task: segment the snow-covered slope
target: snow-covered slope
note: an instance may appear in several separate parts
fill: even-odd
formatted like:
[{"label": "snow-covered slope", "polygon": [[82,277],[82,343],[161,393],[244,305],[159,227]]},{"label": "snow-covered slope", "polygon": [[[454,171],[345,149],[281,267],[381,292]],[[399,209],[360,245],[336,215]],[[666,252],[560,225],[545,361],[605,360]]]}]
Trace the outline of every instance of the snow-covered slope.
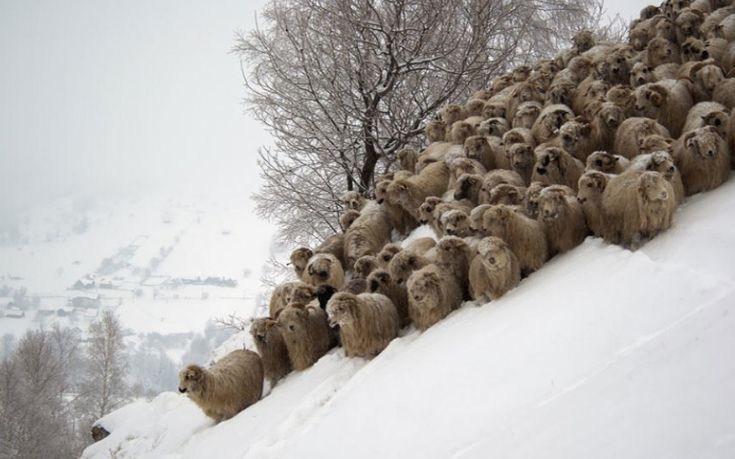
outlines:
[{"label": "snow-covered slope", "polygon": [[113,432],[108,438],[87,448],[83,457],[180,458],[216,457],[221,458],[458,458],[517,457],[572,458],[735,457],[735,219],[735,180],[717,190],[691,199],[678,211],[673,228],[635,253],[589,238],[583,245],[547,264],[501,300],[479,307],[469,303],[426,332],[409,331],[372,361],[345,358],[340,350],[333,351],[308,370],[290,375],[260,402],[226,422],[214,426],[186,397],[167,392],[150,402],[128,406],[100,421]]}]

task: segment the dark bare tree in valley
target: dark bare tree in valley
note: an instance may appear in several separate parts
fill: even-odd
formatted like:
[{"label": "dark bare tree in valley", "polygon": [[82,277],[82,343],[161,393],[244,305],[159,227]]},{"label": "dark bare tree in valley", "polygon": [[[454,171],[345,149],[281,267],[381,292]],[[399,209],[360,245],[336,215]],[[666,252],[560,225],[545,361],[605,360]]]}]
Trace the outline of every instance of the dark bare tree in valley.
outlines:
[{"label": "dark bare tree in valley", "polygon": [[489,80],[507,70],[511,65],[550,55],[569,42],[574,33],[584,27],[595,27],[600,21],[602,0],[465,0],[457,1],[435,0],[270,0],[261,15],[262,22],[258,30],[238,37],[235,50],[241,58],[247,90],[246,103],[251,112],[267,127],[273,137],[274,146],[260,150],[260,164],[265,186],[256,195],[259,215],[277,221],[282,238],[289,243],[310,244],[339,230],[339,196],[348,189],[371,195],[376,176],[392,169],[401,148],[421,145],[424,124],[445,104],[465,100],[472,91],[487,86]]}]

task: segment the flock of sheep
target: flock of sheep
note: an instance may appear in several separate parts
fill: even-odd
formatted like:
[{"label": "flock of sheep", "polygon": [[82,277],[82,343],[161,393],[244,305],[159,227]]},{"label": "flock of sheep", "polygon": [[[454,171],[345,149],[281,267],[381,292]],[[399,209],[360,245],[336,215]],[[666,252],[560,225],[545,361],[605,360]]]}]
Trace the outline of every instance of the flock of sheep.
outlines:
[{"label": "flock of sheep", "polygon": [[[554,256],[574,248],[590,234],[633,249],[671,226],[673,214],[685,196],[715,188],[728,179],[732,163],[730,151],[735,144],[735,84],[735,60],[735,2],[728,0],[668,0],[659,7],[647,6],[632,24],[627,44],[596,43],[588,30],[575,35],[573,48],[531,66],[523,65],[495,79],[490,88],[476,92],[464,105],[449,105],[425,127],[428,146],[420,153],[410,149],[399,152],[400,170],[377,178],[374,200],[352,191],[343,196],[342,233],[333,235],[316,248],[299,247],[290,255],[297,279],[278,286],[271,297],[269,317],[254,320],[251,329],[258,351],[234,351],[208,369],[192,365],[180,372],[180,387],[214,420],[227,419],[261,398],[264,377],[273,384],[293,370],[304,370],[339,343],[347,355],[369,358],[379,354],[409,323],[425,331],[470,298],[481,304],[499,298]],[[438,237],[400,242],[414,227],[429,224]]]}]

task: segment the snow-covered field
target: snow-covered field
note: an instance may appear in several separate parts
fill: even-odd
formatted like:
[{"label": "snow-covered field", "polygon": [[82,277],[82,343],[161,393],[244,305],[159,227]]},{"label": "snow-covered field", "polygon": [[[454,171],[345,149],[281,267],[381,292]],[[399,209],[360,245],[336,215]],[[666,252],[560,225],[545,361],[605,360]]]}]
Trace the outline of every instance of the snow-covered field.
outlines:
[{"label": "snow-covered field", "polygon": [[[481,306],[467,304],[425,333],[409,330],[372,361],[344,357],[342,350],[334,350],[306,371],[288,376],[261,401],[230,420],[214,426],[186,397],[170,393],[120,409],[101,421],[113,434],[86,449],[84,458],[313,458],[485,458],[489,457],[598,458],[714,458],[735,457],[735,235],[734,231],[735,180],[718,190],[690,199],[678,212],[672,229],[634,253],[589,237],[582,246],[550,262],[500,301]],[[246,340],[236,335],[226,345],[231,348]]]}]

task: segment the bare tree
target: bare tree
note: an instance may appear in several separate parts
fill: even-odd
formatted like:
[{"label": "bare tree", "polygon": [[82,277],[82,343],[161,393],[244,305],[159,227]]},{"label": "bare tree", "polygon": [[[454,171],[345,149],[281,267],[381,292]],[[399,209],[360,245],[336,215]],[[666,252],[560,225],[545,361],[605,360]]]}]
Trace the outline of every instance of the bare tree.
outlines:
[{"label": "bare tree", "polygon": [[86,349],[86,363],[85,374],[80,392],[80,404],[81,408],[93,421],[104,416],[128,400],[129,390],[126,378],[127,363],[122,328],[116,316],[110,311],[105,311],[100,319],[92,323],[89,328],[89,338]]},{"label": "bare tree", "polygon": [[373,0],[271,0],[262,13],[264,24],[251,33],[238,35],[235,49],[244,65],[243,74],[248,92],[245,101],[250,110],[271,132],[275,146],[260,150],[260,165],[265,184],[255,196],[259,215],[277,221],[282,238],[291,243],[311,243],[338,231],[339,197],[345,190],[357,190],[369,196],[376,174],[390,170],[400,149],[421,143],[424,124],[446,103],[464,99],[473,90],[487,86],[489,80],[507,70],[513,64],[556,52],[580,28],[593,26],[600,21],[602,0],[398,0],[389,2]]}]

